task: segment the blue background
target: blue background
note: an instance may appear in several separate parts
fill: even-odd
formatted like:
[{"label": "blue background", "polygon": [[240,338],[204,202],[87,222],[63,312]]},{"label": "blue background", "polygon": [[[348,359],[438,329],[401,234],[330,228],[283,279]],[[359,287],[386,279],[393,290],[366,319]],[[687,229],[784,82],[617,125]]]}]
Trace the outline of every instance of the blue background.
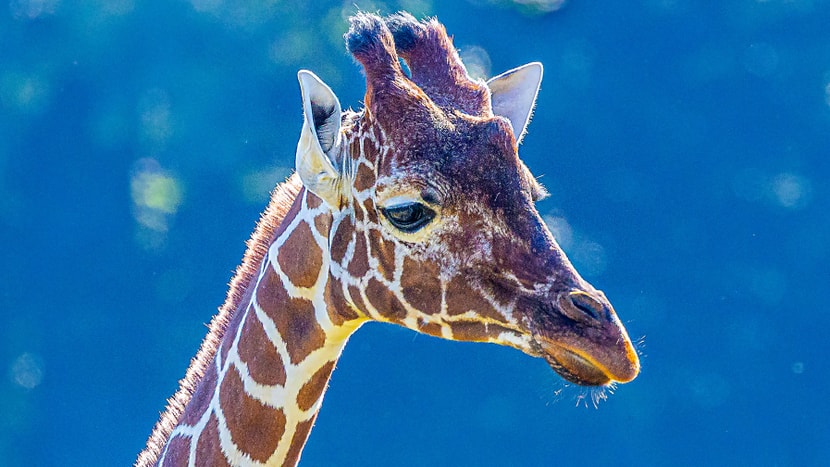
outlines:
[{"label": "blue background", "polygon": [[521,155],[554,195],[538,205],[582,275],[607,292],[634,339],[644,336],[642,374],[597,407],[580,401],[586,392],[563,383],[544,362],[502,347],[442,341],[392,326],[366,324],[347,346],[302,459],[306,465],[449,465],[704,464],[817,465],[830,457],[827,348],[830,221],[826,180],[830,172],[830,2],[824,0],[567,2],[484,0],[458,1],[252,1],[10,0],[0,13],[0,465],[128,465],[133,461],[201,341],[272,186],[289,173],[302,120],[296,70],[310,68],[331,85],[345,106],[358,107],[365,87],[359,70],[344,50],[342,36],[355,3],[364,10],[436,15],[445,23],[472,72],[489,76],[536,59],[545,64],[545,80]]}]

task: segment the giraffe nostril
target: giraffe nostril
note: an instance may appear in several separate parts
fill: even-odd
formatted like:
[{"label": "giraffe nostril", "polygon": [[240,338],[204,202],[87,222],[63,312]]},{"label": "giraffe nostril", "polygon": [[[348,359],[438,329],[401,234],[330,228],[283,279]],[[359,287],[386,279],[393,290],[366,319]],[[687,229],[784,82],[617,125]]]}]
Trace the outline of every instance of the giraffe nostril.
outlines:
[{"label": "giraffe nostril", "polygon": [[563,307],[563,312],[569,317],[577,321],[603,321],[607,314],[605,307],[601,301],[586,292],[577,290],[570,292],[567,296],[567,302],[565,307]]}]

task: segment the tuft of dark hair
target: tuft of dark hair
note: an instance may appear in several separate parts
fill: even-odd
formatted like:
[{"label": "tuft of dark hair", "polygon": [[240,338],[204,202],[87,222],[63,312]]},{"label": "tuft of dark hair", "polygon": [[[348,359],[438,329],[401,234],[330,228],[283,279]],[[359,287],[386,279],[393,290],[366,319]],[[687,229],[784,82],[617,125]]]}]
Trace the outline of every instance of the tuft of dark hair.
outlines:
[{"label": "tuft of dark hair", "polygon": [[346,43],[347,50],[355,57],[361,57],[369,55],[379,47],[383,47],[381,40],[385,26],[383,20],[377,15],[361,12],[358,13],[349,18],[350,24],[350,28],[344,36]]}]

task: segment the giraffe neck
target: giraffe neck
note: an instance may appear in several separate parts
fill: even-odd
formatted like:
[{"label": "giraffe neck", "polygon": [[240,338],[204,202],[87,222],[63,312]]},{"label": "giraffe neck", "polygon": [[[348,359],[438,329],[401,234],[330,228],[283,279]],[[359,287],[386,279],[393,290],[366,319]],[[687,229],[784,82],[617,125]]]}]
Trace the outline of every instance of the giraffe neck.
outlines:
[{"label": "giraffe neck", "polygon": [[221,465],[225,464],[296,465],[317,414],[330,376],[348,338],[364,320],[350,310],[343,296],[339,281],[329,276],[328,234],[332,218],[318,198],[303,189],[284,220],[262,261],[258,276],[248,287],[225,332],[218,350],[203,377],[197,384],[192,397],[160,456],[158,465]]}]

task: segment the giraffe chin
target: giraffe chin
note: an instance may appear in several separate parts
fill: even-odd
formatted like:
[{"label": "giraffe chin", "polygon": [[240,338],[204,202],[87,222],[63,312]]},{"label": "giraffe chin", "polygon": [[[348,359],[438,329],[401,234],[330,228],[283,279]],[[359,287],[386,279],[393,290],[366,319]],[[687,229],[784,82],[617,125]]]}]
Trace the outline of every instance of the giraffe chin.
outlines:
[{"label": "giraffe chin", "polygon": [[570,382],[584,386],[606,386],[612,384],[615,380],[609,376],[605,370],[599,366],[593,363],[586,358],[562,346],[547,342],[541,344],[544,353],[544,357],[553,370],[557,372],[561,377]]}]

